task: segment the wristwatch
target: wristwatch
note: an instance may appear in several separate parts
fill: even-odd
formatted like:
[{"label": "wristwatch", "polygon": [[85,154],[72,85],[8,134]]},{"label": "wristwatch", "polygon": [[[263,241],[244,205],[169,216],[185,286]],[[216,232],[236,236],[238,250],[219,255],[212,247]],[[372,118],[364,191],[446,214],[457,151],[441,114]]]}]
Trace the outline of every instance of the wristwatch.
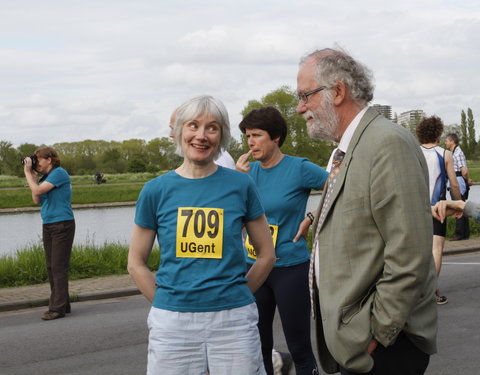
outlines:
[{"label": "wristwatch", "polygon": [[311,224],[313,224],[314,220],[315,219],[313,214],[310,212],[309,211],[306,215],[306,217],[307,217],[311,220]]}]

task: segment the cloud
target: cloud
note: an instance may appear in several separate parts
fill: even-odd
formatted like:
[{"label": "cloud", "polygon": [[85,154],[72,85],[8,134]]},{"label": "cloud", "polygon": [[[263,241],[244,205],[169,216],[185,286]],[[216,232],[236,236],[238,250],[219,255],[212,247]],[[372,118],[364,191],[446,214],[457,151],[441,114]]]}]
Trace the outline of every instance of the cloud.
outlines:
[{"label": "cloud", "polygon": [[121,140],[132,137],[148,139],[168,135],[168,119],[172,110],[188,98],[201,94],[211,94],[223,100],[229,110],[234,136],[240,135],[235,125],[240,121],[240,112],[250,99],[258,99],[285,84],[295,88],[297,68],[300,57],[316,48],[329,47],[336,42],[373,70],[376,80],[375,102],[391,105],[394,113],[419,108],[442,117],[446,123],[458,122],[461,110],[471,106],[475,115],[480,109],[478,68],[480,58],[476,48],[480,41],[480,10],[477,2],[406,1],[388,4],[379,0],[370,0],[360,3],[277,0],[232,2],[179,0],[175,2],[114,0],[73,2],[20,0],[2,2],[0,8],[0,137],[17,145],[26,142],[51,144],[56,142],[89,139]]}]

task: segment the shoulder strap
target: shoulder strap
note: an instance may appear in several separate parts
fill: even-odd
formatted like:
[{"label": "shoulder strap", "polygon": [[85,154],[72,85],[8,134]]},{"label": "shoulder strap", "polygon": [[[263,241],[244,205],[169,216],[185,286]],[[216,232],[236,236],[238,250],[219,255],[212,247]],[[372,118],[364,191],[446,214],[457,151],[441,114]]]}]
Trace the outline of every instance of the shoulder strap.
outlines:
[{"label": "shoulder strap", "polygon": [[[437,179],[431,201],[432,206],[440,200],[446,200],[446,188],[447,176],[445,162],[445,158],[440,153],[435,150],[436,154],[438,158],[440,170],[440,174]],[[444,153],[445,156],[445,150]]]}]

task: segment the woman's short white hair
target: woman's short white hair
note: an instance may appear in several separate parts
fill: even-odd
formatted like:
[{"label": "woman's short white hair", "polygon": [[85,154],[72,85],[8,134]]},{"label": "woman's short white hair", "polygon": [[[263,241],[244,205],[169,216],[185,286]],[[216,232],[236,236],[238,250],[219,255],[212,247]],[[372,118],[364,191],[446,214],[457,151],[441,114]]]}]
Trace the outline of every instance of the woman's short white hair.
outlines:
[{"label": "woman's short white hair", "polygon": [[174,130],[176,146],[176,154],[183,157],[184,155],[182,144],[182,134],[183,124],[204,115],[211,115],[221,127],[221,132],[220,147],[215,151],[214,159],[217,159],[221,152],[223,150],[227,149],[230,143],[231,137],[228,113],[223,103],[219,100],[211,96],[205,95],[201,95],[188,100],[179,107],[176,111],[176,118],[173,126]]}]

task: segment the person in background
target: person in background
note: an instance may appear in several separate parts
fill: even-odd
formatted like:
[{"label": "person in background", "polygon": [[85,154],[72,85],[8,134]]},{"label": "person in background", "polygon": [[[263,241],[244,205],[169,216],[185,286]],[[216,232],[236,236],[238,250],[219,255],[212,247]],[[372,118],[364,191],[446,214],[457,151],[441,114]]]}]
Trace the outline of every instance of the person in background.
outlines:
[{"label": "person in background", "polygon": [[[148,375],[204,374],[207,370],[216,375],[265,374],[257,325],[258,315],[253,294],[263,283],[275,262],[274,248],[262,205],[253,181],[242,173],[219,166],[214,162],[222,147],[227,148],[230,138],[228,114],[222,102],[210,96],[199,96],[184,103],[177,110],[174,130],[177,154],[183,157],[183,163],[177,168],[145,184],[137,201],[134,227],[129,250],[128,270],[139,289],[152,304],[148,319],[149,332]],[[248,272],[242,246],[242,229],[244,225],[258,251],[257,260]],[[163,254],[155,278],[146,265],[156,236]]]},{"label": "person in background", "polygon": [[[461,199],[465,201],[468,199],[469,186],[471,185],[471,181],[468,176],[468,170],[465,156],[459,145],[459,139],[456,133],[449,133],[445,139],[445,146],[453,153],[454,163],[454,168],[459,186],[460,187]],[[464,216],[456,220],[456,227],[454,236],[449,240],[454,241],[468,239],[470,235],[470,231],[469,227],[468,218]],[[452,196],[452,200],[456,198]]]},{"label": "person in background", "polygon": [[[417,126],[416,131],[417,137],[421,145],[421,149],[427,162],[429,176],[430,202],[433,207],[438,201],[446,199],[446,184],[448,179],[450,186],[450,194],[457,199],[461,199],[459,188],[453,165],[453,157],[451,152],[438,146],[443,130],[443,124],[440,118],[436,116],[431,116],[423,119]],[[442,264],[442,259],[446,230],[446,222],[442,223],[433,217],[433,246],[432,251],[435,263],[436,275],[438,280]],[[437,304],[442,305],[448,302],[446,296],[441,296],[438,287],[435,292]]]},{"label": "person in background", "polygon": [[436,282],[432,250],[432,223],[431,208],[428,196],[428,168],[415,138],[406,129],[391,122],[368,106],[373,97],[372,76],[370,70],[340,49],[324,49],[315,51],[301,60],[297,77],[298,113],[305,117],[309,136],[339,143],[329,163],[330,176],[325,186],[313,226],[314,238],[312,253],[311,282],[319,359],[326,373],[340,372],[344,375],[359,374],[416,375],[425,373],[431,354],[436,353],[437,309],[434,297]]},{"label": "person in background", "polygon": [[[237,169],[250,175],[258,188],[262,204],[264,205],[267,219],[271,229],[277,260],[276,265],[265,282],[255,293],[259,314],[259,328],[262,345],[262,351],[266,372],[270,375],[274,374],[271,355],[273,344],[273,320],[277,307],[288,347],[292,356],[297,374],[309,375],[318,371],[310,340],[310,312],[311,308],[308,287],[308,275],[310,252],[307,246],[306,236],[309,228],[313,221],[313,215],[305,216],[306,204],[312,189],[320,190],[329,175],[325,170],[304,158],[294,157],[284,154],[280,149],[287,135],[287,123],[279,111],[271,106],[253,110],[247,114],[239,124],[239,128],[246,137],[250,151],[241,156],[237,162]],[[248,264],[254,264],[256,257],[255,248],[251,246],[247,240],[245,244]],[[247,160],[251,155],[256,161],[251,163]]]},{"label": "person in background", "polygon": [[446,201],[439,201],[436,205],[432,207],[432,213],[435,218],[441,222],[443,222],[447,216],[453,215],[458,218],[464,215],[473,218],[475,221],[480,222],[480,203],[475,202],[471,201],[455,200],[448,200]]},{"label": "person in background", "polygon": [[[51,293],[49,300],[48,311],[43,314],[42,319],[47,321],[65,317],[65,314],[71,312],[68,283],[70,258],[75,231],[75,222],[71,203],[72,189],[69,175],[66,170],[61,167],[60,159],[56,151],[51,147],[41,147],[34,152],[34,158],[28,157],[23,159],[25,176],[32,195],[33,203],[41,205],[42,231],[42,237],[45,253],[47,270]],[[43,176],[37,182],[38,173]],[[37,162],[34,169],[32,164],[33,160]]]}]

